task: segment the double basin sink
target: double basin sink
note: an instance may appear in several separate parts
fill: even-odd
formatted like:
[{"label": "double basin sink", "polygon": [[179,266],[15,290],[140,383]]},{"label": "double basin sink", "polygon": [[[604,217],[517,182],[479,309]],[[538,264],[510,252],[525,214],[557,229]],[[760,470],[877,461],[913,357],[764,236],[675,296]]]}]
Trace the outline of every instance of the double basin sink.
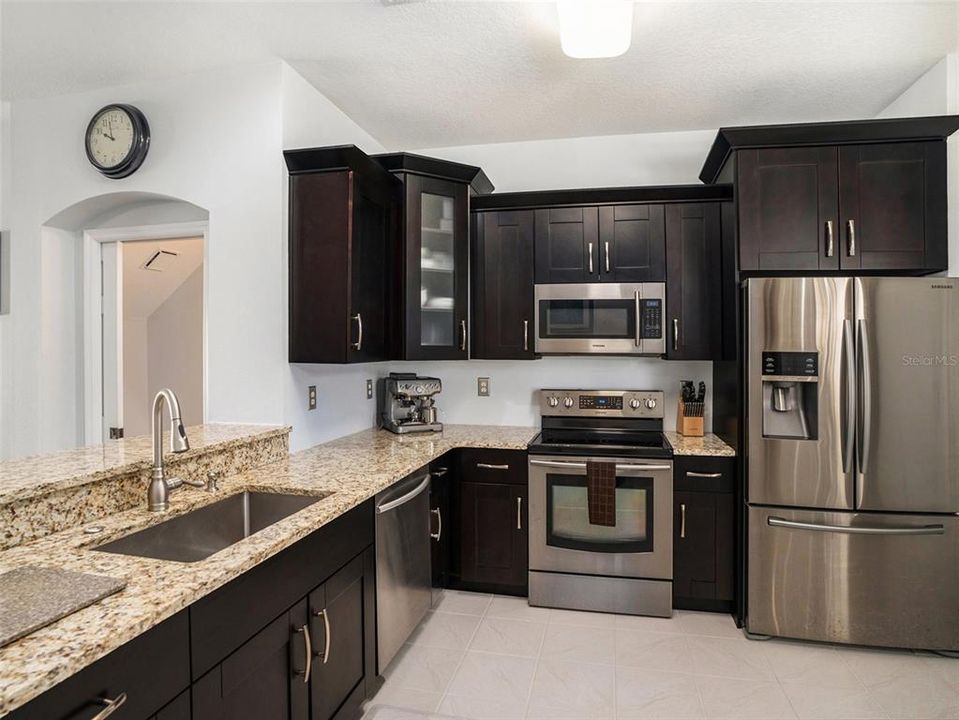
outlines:
[{"label": "double basin sink", "polygon": [[94,548],[99,551],[187,563],[200,561],[277,522],[325,498],[332,493],[301,495],[253,491],[245,491]]}]

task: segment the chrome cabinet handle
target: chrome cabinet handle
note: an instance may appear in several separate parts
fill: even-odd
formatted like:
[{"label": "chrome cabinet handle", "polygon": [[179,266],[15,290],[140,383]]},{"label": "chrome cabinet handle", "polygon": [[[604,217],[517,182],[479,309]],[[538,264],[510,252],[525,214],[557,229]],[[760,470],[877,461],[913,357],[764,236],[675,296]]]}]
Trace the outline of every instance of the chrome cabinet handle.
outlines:
[{"label": "chrome cabinet handle", "polygon": [[522,496],[517,497],[516,522],[516,530],[522,530]]},{"label": "chrome cabinet handle", "polygon": [[304,637],[305,645],[305,655],[306,661],[304,670],[294,670],[294,675],[302,675],[304,679],[303,683],[309,683],[312,667],[312,658],[313,656],[311,640],[308,624],[296,630],[297,634],[302,633]]},{"label": "chrome cabinet handle", "polygon": [[833,223],[830,219],[825,222],[825,229],[827,241],[826,253],[826,257],[834,257],[834,240]]},{"label": "chrome cabinet handle", "polygon": [[821,523],[810,523],[790,520],[771,516],[766,519],[769,526],[823,532],[834,532],[844,534],[889,535],[944,535],[944,526],[940,524],[919,526],[840,526]]},{"label": "chrome cabinet handle", "polygon": [[362,317],[360,313],[358,313],[352,317],[357,323],[357,341],[353,345],[354,350],[361,350],[363,341],[363,326]]},{"label": "chrome cabinet handle", "polygon": [[478,468],[503,471],[509,470],[510,467],[509,464],[499,464],[477,463],[476,466]]},{"label": "chrome cabinet handle", "polygon": [[693,471],[687,471],[686,474],[687,477],[704,478],[718,478],[722,477],[722,472],[708,473],[704,473]]},{"label": "chrome cabinet handle", "polygon": [[104,705],[103,709],[98,712],[91,720],[104,720],[112,715],[118,709],[125,704],[127,697],[126,692],[122,692],[114,698],[97,698],[96,703]]},{"label": "chrome cabinet handle", "polygon": [[444,467],[440,467],[430,471],[433,477],[441,477],[445,476],[448,472],[448,468]]},{"label": "chrome cabinet handle", "polygon": [[849,257],[855,257],[856,255],[855,221],[851,219],[847,221],[848,239],[848,248],[847,253]]},{"label": "chrome cabinet handle", "polygon": [[528,320],[524,318],[523,323],[523,352],[528,351]]},{"label": "chrome cabinet handle", "polygon": [[382,504],[376,507],[376,514],[381,514],[392,510],[403,505],[412,500],[428,488],[431,478],[428,472],[421,482],[411,491],[405,495],[397,499]]},{"label": "chrome cabinet handle", "polygon": [[686,506],[684,503],[680,505],[681,514],[680,535],[680,539],[685,539],[686,535]]},{"label": "chrome cabinet handle", "polygon": [[608,273],[610,272],[610,248],[609,241],[605,241],[604,243],[605,249],[604,247],[605,259],[605,272]]},{"label": "chrome cabinet handle", "polygon": [[[323,610],[313,611],[314,617],[322,617],[324,621],[325,635],[325,643],[324,650],[322,654],[322,661],[324,665],[327,664],[330,656],[331,638],[331,623],[330,623],[328,610],[325,607]],[[320,654],[315,653],[319,658]]]},{"label": "chrome cabinet handle", "polygon": [[461,337],[460,350],[466,351],[467,335],[466,321],[461,319],[460,323]]},{"label": "chrome cabinet handle", "polygon": [[442,517],[440,508],[431,508],[431,513],[435,515],[437,519],[437,533],[430,533],[430,537],[438,542],[440,541],[442,534]]},{"label": "chrome cabinet handle", "polygon": [[673,318],[673,341],[672,343],[673,347],[673,351],[678,350],[679,326],[679,322],[678,318]]},{"label": "chrome cabinet handle", "polygon": [[593,243],[589,241],[588,246],[588,273],[592,275],[594,271],[593,258]]}]

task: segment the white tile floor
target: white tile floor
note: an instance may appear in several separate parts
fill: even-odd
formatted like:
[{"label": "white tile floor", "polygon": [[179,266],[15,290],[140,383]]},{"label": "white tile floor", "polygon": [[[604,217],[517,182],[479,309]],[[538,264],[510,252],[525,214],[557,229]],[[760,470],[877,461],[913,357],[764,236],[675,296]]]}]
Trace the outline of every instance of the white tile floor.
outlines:
[{"label": "white tile floor", "polygon": [[728,615],[677,612],[671,620],[530,608],[525,599],[447,591],[388,669],[386,684],[368,705],[368,720],[416,720],[449,717],[483,720],[518,720],[528,718],[588,720],[650,718],[713,718],[908,719],[959,718],[959,661],[928,654],[827,646],[776,640],[760,642],[746,640]]}]

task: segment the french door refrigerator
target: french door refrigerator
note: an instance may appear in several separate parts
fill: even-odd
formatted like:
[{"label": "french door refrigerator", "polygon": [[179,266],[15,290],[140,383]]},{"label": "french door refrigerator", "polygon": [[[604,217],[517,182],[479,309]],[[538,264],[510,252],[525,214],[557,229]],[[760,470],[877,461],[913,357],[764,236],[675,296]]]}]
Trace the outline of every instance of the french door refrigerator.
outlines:
[{"label": "french door refrigerator", "polygon": [[747,602],[746,628],[751,633],[833,642],[959,651],[959,278],[753,278],[747,281]]}]

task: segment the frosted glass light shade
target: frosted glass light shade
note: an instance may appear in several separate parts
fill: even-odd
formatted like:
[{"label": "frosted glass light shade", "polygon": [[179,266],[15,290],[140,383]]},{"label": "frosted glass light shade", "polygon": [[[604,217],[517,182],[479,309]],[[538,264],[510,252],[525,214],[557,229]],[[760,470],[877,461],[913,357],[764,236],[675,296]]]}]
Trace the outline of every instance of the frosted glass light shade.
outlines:
[{"label": "frosted glass light shade", "polygon": [[633,4],[632,0],[558,0],[557,5],[559,16],[561,46],[564,53],[571,58],[604,58],[620,56],[628,50],[631,42]]}]

